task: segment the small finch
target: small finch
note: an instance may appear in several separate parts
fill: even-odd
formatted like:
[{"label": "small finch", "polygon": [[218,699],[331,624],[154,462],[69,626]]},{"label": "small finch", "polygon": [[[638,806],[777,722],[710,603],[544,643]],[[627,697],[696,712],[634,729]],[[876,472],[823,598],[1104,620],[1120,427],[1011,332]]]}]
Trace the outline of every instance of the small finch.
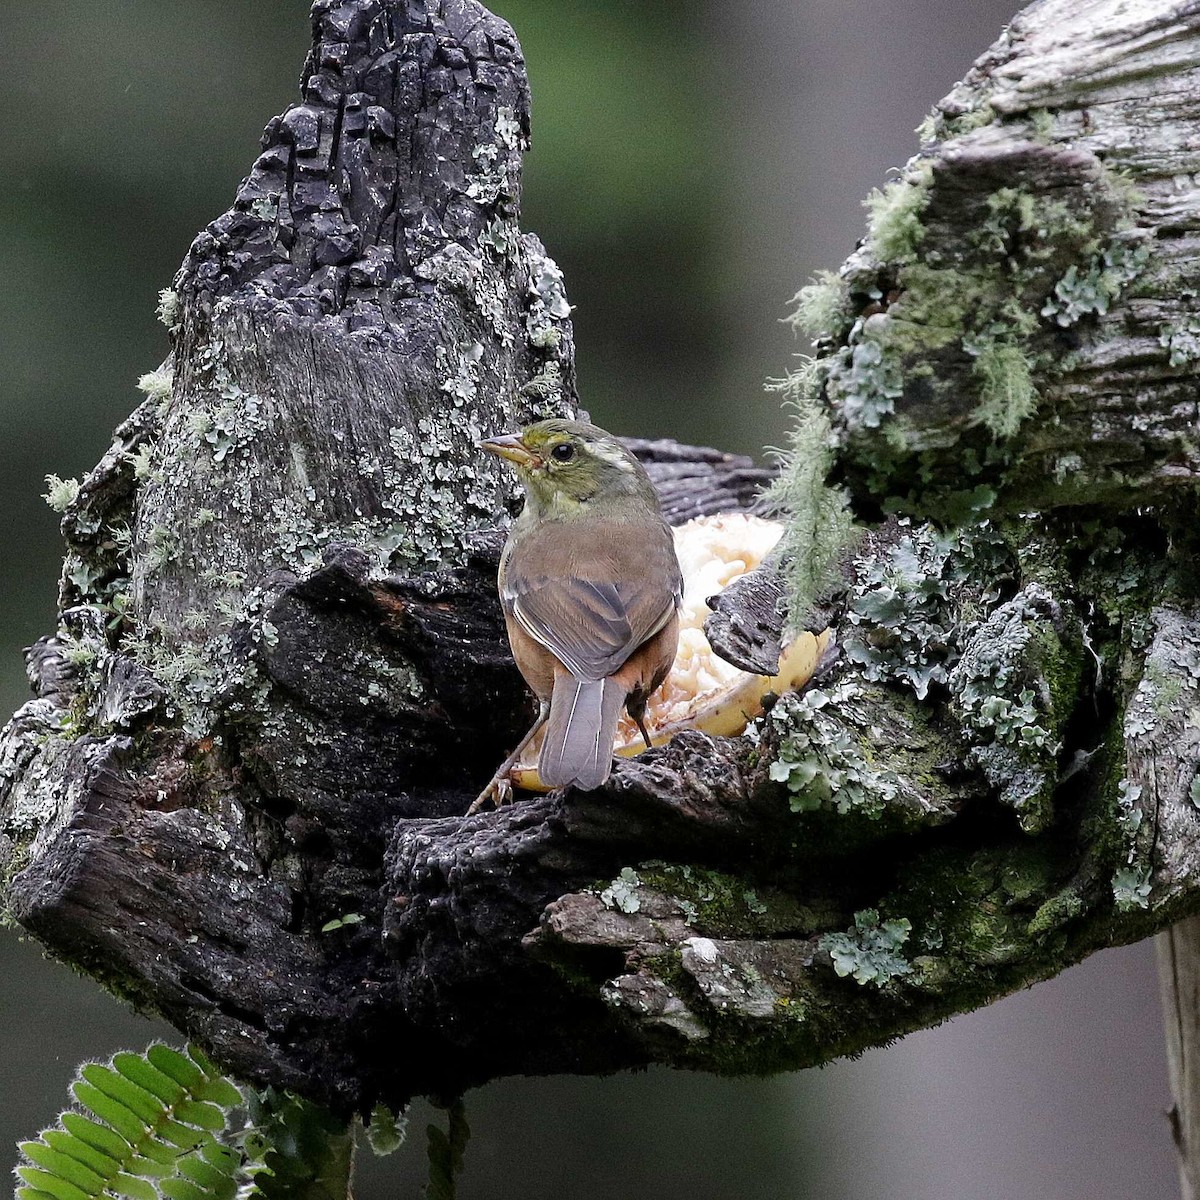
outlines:
[{"label": "small finch", "polygon": [[512,527],[500,561],[498,585],[509,640],[517,666],[539,700],[539,717],[515,751],[501,766],[469,811],[476,812],[491,799],[500,804],[510,791],[507,774],[528,742],[545,726],[537,773],[547,787],[575,786],[585,790],[598,787],[610,776],[614,738],[622,706],[628,710],[650,746],[643,719],[647,700],[668,674],[676,653],[682,580],[670,530],[664,521],[655,491],[642,465],[616,438],[594,425],[566,420],[545,420],[512,434],[484,440],[481,446],[514,464],[527,496],[526,506]]}]

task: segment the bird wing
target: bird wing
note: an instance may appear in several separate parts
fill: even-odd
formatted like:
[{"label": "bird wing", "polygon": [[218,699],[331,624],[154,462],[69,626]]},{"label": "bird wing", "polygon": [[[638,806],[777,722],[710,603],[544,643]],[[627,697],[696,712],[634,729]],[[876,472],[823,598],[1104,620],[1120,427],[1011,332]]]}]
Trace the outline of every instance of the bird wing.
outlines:
[{"label": "bird wing", "polygon": [[591,530],[586,543],[581,545],[578,531],[550,528],[521,542],[507,564],[501,602],[529,635],[556,655],[573,674],[583,679],[600,680],[614,673],[639,646],[663,628],[680,603],[681,580],[669,530],[662,526],[648,530],[618,528],[605,538],[604,531]]}]

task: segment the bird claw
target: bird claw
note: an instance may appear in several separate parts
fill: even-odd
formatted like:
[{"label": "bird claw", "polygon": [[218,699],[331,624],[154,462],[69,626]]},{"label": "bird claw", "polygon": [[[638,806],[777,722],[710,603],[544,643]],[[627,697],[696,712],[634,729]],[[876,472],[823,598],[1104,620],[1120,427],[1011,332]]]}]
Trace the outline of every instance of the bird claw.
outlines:
[{"label": "bird claw", "polygon": [[497,809],[511,802],[513,797],[513,789],[505,768],[504,774],[494,777],[467,810],[466,815],[474,815],[482,811],[490,803]]}]

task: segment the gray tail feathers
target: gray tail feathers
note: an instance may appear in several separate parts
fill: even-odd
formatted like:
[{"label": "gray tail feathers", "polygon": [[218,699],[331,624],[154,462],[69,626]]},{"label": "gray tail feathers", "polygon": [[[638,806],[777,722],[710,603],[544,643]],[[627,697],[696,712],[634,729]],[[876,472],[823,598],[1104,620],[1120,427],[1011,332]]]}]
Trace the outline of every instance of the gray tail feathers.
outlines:
[{"label": "gray tail feathers", "polygon": [[565,672],[558,672],[554,681],[548,725],[540,754],[538,771],[541,781],[548,787],[574,785],[584,790],[595,789],[606,780],[611,771],[613,742],[620,713],[626,697],[625,689],[614,679],[586,680]]}]

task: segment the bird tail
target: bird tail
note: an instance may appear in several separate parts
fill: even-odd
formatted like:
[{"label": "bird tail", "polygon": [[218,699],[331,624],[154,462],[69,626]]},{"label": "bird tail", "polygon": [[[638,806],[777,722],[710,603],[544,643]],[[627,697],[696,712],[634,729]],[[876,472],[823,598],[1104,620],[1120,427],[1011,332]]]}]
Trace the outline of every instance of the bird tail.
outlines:
[{"label": "bird tail", "polygon": [[586,680],[560,670],[555,676],[548,724],[539,759],[538,773],[542,783],[549,787],[574,785],[586,791],[600,786],[610,774],[614,739],[621,709],[626,696],[623,686],[614,679]]}]

